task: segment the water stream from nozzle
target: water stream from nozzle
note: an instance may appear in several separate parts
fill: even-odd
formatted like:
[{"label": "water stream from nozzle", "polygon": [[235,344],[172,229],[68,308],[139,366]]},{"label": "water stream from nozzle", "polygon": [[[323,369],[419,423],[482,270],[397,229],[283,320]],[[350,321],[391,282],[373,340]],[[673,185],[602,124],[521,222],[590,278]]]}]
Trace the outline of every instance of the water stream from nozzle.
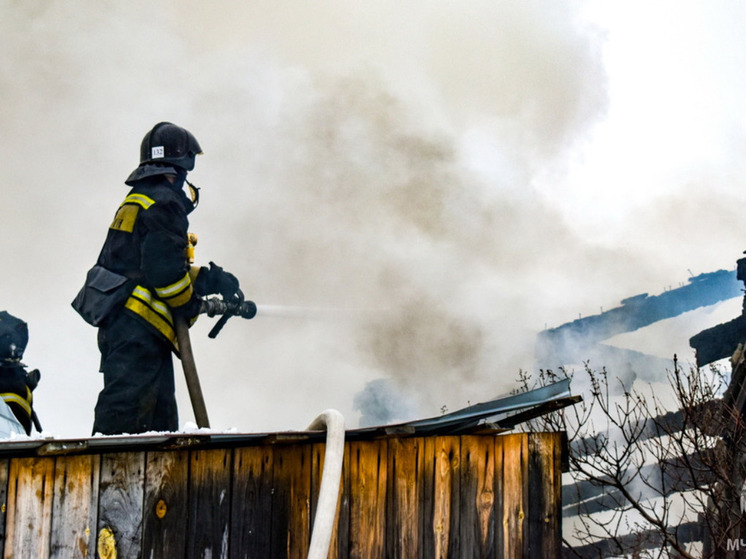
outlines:
[{"label": "water stream from nozzle", "polygon": [[264,317],[288,318],[305,319],[335,319],[356,318],[365,315],[371,315],[375,313],[387,312],[387,309],[357,308],[312,307],[277,305],[257,305],[257,317]]}]

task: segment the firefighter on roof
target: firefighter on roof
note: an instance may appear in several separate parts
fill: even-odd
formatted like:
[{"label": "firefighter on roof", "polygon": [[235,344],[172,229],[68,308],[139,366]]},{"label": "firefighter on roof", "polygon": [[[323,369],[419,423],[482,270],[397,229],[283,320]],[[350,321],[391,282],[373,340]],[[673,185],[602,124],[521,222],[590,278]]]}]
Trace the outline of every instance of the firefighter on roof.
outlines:
[{"label": "firefighter on roof", "polygon": [[41,428],[33,408],[33,401],[32,392],[36,387],[40,379],[40,374],[38,370],[27,371],[26,366],[21,362],[28,340],[28,328],[26,322],[4,311],[0,311],[0,396],[8,406],[27,434],[31,433],[32,423],[40,433]]},{"label": "firefighter on roof", "polygon": [[86,283],[72,304],[86,320],[99,328],[98,339],[104,383],[96,404],[93,433],[114,434],[177,430],[178,424],[172,352],[178,352],[173,316],[180,313],[192,325],[200,311],[202,295],[219,294],[229,301],[242,296],[237,278],[213,263],[208,268],[190,266],[188,255],[188,215],[198,204],[198,190],[185,177],[194,168],[195,156],[203,152],[195,137],[185,129],[167,122],[161,122],[146,134],[141,145],[140,164],[124,182],[132,188],[115,213],[96,265],[89,271]]}]

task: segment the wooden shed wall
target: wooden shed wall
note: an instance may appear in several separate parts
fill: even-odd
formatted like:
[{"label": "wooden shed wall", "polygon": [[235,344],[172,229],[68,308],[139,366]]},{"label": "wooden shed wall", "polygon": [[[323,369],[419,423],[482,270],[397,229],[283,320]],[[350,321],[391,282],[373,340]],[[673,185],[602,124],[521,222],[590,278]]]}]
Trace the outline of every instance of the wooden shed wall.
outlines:
[{"label": "wooden shed wall", "polygon": [[[0,530],[4,558],[142,557],[151,558],[305,558],[309,543],[323,464],[324,444],[306,442],[220,448],[117,452],[79,455],[6,458],[0,460],[0,500],[3,514]],[[395,558],[559,558],[561,543],[561,434],[553,433],[410,437],[346,442],[340,499],[330,558],[390,559]]]}]

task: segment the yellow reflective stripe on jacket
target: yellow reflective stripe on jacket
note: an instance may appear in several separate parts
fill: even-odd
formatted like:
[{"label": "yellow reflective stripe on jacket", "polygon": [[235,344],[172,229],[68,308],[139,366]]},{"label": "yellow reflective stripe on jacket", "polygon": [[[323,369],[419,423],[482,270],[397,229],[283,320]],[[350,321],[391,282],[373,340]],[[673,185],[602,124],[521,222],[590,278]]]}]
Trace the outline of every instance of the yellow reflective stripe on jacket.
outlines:
[{"label": "yellow reflective stripe on jacket", "polygon": [[136,193],[132,193],[127,196],[121,205],[130,204],[137,204],[143,208],[147,209],[156,202],[151,198],[143,194]]},{"label": "yellow reflective stripe on jacket", "polygon": [[142,194],[134,193],[127,196],[120,206],[110,226],[110,229],[132,233],[137,219],[140,208],[147,209],[156,202],[154,200]]},{"label": "yellow reflective stripe on jacket", "polygon": [[192,282],[190,274],[187,272],[181,279],[174,283],[164,287],[156,287],[155,292],[158,297],[162,299],[171,307],[177,307],[185,304],[191,299],[193,292]]},{"label": "yellow reflective stripe on jacket", "polygon": [[173,319],[168,305],[154,297],[152,293],[146,288],[139,285],[136,286],[125,304],[126,308],[143,318],[172,343],[176,349],[178,347],[176,336],[173,324]]},{"label": "yellow reflective stripe on jacket", "polygon": [[31,391],[27,386],[27,398],[25,399],[21,396],[17,394],[13,393],[4,393],[0,394],[0,396],[7,404],[14,403],[18,404],[30,418],[32,411],[31,403],[32,399]]}]

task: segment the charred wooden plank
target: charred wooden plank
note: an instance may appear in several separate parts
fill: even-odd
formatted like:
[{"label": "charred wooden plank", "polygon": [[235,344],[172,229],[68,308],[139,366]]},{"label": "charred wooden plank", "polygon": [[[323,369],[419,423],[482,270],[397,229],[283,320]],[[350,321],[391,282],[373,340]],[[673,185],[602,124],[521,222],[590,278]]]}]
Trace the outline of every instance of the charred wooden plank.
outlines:
[{"label": "charred wooden plank", "polygon": [[151,452],[146,455],[145,486],[143,509],[143,557],[185,557],[188,508],[187,498],[189,457],[187,452]]},{"label": "charred wooden plank", "polygon": [[399,438],[389,440],[387,452],[388,472],[386,539],[387,558],[418,558],[419,532],[419,506],[418,483],[421,472],[421,454],[422,438]]},{"label": "charred wooden plank", "polygon": [[696,351],[696,363],[699,368],[718,360],[729,357],[735,352],[739,344],[746,342],[746,313],[728,322],[720,324],[702,331],[690,338],[689,345]]},{"label": "charred wooden plank", "polygon": [[116,557],[140,557],[142,540],[142,512],[144,488],[145,455],[141,452],[136,453],[115,453],[103,455],[101,463],[99,506],[97,528],[97,546],[101,555],[107,556],[99,550],[115,548]]},{"label": "charred wooden plank", "polygon": [[335,531],[336,543],[330,551],[329,559],[342,559],[350,556],[351,542],[350,526],[351,524],[351,478],[350,474],[351,470],[351,458],[350,445],[348,442],[345,447],[342,478],[341,483],[341,490]]},{"label": "charred wooden plank", "polygon": [[284,460],[284,465],[293,465],[289,471],[290,507],[291,514],[289,520],[290,548],[288,554],[288,559],[305,559],[310,542],[311,532],[311,449],[310,445],[302,445],[294,449],[287,449],[291,460]]},{"label": "charred wooden plank", "polygon": [[6,557],[34,559],[40,557],[47,557],[49,553],[53,497],[54,459],[46,458],[18,458],[10,461],[6,531],[7,540],[4,552]]},{"label": "charred wooden plank", "polygon": [[310,543],[310,508],[311,458],[309,445],[292,445],[290,446],[276,447],[274,453],[274,490],[272,510],[273,524],[272,528],[271,557],[276,558],[300,559],[305,557]]},{"label": "charred wooden plank", "polygon": [[233,495],[231,505],[231,530],[229,548],[231,558],[258,557],[271,557],[271,534],[273,479],[273,446],[258,446],[235,449],[233,459]]},{"label": "charred wooden plank", "polygon": [[190,469],[188,515],[188,537],[185,557],[190,558],[215,557],[226,557],[228,552],[231,500],[231,476],[232,454],[230,449],[194,450],[190,456]]},{"label": "charred wooden plank", "polygon": [[[643,556],[642,550],[653,549],[659,551],[664,544],[662,536],[659,530],[651,529],[599,540],[594,542],[563,549],[563,557],[573,558],[603,559],[608,557],[631,556]],[[701,520],[682,523],[671,529],[680,543],[702,542],[705,535],[706,528]],[[702,557],[711,557],[705,550]],[[735,551],[735,557],[740,557],[739,552]]]},{"label": "charred wooden plank", "polygon": [[87,455],[57,457],[54,474],[52,522],[53,530],[51,534],[50,558],[68,559],[75,558],[96,558],[96,527],[98,508],[101,456]]},{"label": "charred wooden plank", "polygon": [[436,531],[435,526],[435,491],[434,487],[435,481],[436,457],[434,437],[422,438],[422,448],[421,473],[419,478],[418,489],[421,498],[418,526],[419,537],[418,542],[420,557],[436,557],[435,546]]}]

